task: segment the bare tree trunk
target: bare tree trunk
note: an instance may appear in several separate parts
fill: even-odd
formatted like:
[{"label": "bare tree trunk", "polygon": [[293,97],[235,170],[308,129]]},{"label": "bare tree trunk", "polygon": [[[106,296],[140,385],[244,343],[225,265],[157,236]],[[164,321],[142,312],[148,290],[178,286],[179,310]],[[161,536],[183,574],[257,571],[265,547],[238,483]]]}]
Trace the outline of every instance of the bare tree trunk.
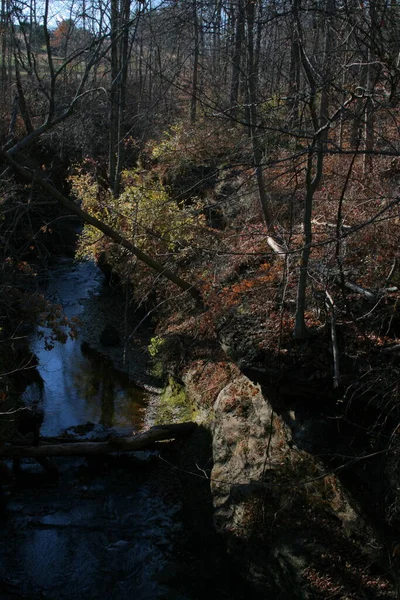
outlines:
[{"label": "bare tree trunk", "polygon": [[28,135],[33,132],[33,127],[31,121],[24,93],[20,75],[18,59],[15,54],[15,69],[16,85],[18,93],[18,101],[21,114],[25,125],[26,132]]},{"label": "bare tree trunk", "polygon": [[215,18],[215,22],[213,35],[212,52],[212,73],[214,78],[217,77],[219,64],[219,60],[221,51],[221,34],[222,12],[222,0],[217,0],[216,5]]},{"label": "bare tree trunk", "polygon": [[317,107],[318,89],[315,77],[302,43],[301,23],[297,9],[294,14],[297,26],[300,56],[306,79],[309,85],[310,93],[309,107],[314,134],[313,140],[309,148],[306,173],[306,193],[303,220],[303,246],[300,267],[295,320],[294,336],[297,340],[306,337],[307,329],[305,321],[306,299],[306,294],[308,279],[308,267],[312,242],[312,224],[313,198],[322,177],[324,155],[327,145],[327,139],[329,128],[329,96],[331,84],[330,79],[330,66],[332,42],[330,27],[330,18],[333,13],[333,6],[334,0],[327,0],[324,24],[325,31],[324,36],[324,50],[321,77],[321,87],[319,105],[319,111]]},{"label": "bare tree trunk", "polygon": [[[366,104],[365,98],[362,95],[356,100],[355,104],[353,120],[351,132],[351,142],[353,147],[359,147],[361,139],[363,138],[363,134],[362,127],[365,116]],[[366,90],[368,78],[368,61],[366,56],[362,57],[363,63],[361,67],[359,85],[360,89],[365,92]]]},{"label": "bare tree trunk", "polygon": [[[344,130],[345,124],[344,111],[341,111],[340,116],[339,136],[338,143],[339,148],[342,149],[343,145],[344,137]],[[345,69],[343,69],[341,85],[342,87],[342,103],[344,103],[346,98],[346,92],[345,90],[346,86],[347,74]],[[344,49],[344,64],[348,61],[348,39],[346,42]]]},{"label": "bare tree trunk", "polygon": [[333,369],[334,373],[333,377],[334,387],[336,390],[339,386],[341,380],[340,371],[339,352],[337,336],[336,321],[336,308],[332,298],[330,294],[326,290],[326,304],[329,311],[331,315],[331,335],[333,358]]},{"label": "bare tree trunk", "polygon": [[374,116],[372,96],[373,88],[372,74],[371,57],[371,49],[368,47],[366,81],[366,89],[365,91],[367,95],[364,114],[364,146],[365,150],[363,166],[364,176],[371,174],[373,164],[372,159],[372,151],[374,147]]},{"label": "bare tree trunk", "polygon": [[8,25],[7,10],[7,4],[6,0],[1,0],[0,28],[1,44],[1,55],[0,74],[0,78],[1,88],[4,94],[6,85],[7,75],[7,64],[6,60],[7,52],[7,29]]},{"label": "bare tree trunk", "polygon": [[192,92],[191,96],[190,117],[190,121],[192,125],[196,122],[197,112],[198,88],[198,80],[199,58],[199,48],[200,44],[199,27],[199,22],[197,8],[197,1],[193,0],[193,22],[194,44],[193,66],[192,79]]},{"label": "bare tree trunk", "polygon": [[329,128],[324,126],[329,120],[329,106],[331,83],[331,62],[332,58],[331,54],[332,48],[332,42],[333,36],[330,27],[330,21],[333,13],[334,5],[334,0],[326,0],[326,6],[324,24],[324,49],[322,70],[321,83],[321,94],[319,116],[319,128],[324,128],[324,132],[320,137],[320,152],[326,151],[327,147]]},{"label": "bare tree trunk", "polygon": [[114,186],[116,178],[117,160],[118,134],[118,116],[119,110],[118,101],[119,73],[118,50],[118,37],[119,15],[119,0],[111,0],[111,75],[110,98],[109,133],[109,179],[111,187],[114,191]]},{"label": "bare tree trunk", "polygon": [[299,126],[299,102],[300,80],[301,63],[300,62],[300,52],[298,36],[295,28],[291,45],[290,67],[289,72],[289,84],[288,91],[290,112],[289,117],[289,121],[292,127],[296,130]]},{"label": "bare tree trunk", "polygon": [[290,22],[292,30],[291,33],[291,48],[289,74],[289,82],[288,91],[290,112],[289,117],[290,125],[296,130],[300,124],[300,99],[301,67],[301,56],[299,18],[299,13],[301,6],[301,0],[292,0],[292,17]]},{"label": "bare tree trunk", "polygon": [[11,4],[10,0],[1,0],[0,28],[1,44],[0,82],[0,88],[3,94],[3,101],[7,101],[9,97],[9,93],[11,90],[12,80],[11,65],[13,51],[11,35]]},{"label": "bare tree trunk", "polygon": [[125,133],[124,129],[126,102],[126,95],[127,87],[129,62],[132,46],[129,42],[129,29],[128,25],[130,16],[130,12],[131,0],[124,0],[122,8],[121,26],[123,30],[121,34],[120,45],[120,62],[118,91],[117,136],[117,154],[113,192],[115,197],[119,195],[121,179],[121,174],[124,162],[124,137]]},{"label": "bare tree trunk", "polygon": [[268,197],[265,186],[262,166],[263,154],[258,140],[257,121],[257,73],[255,68],[254,53],[254,4],[251,0],[247,0],[246,8],[247,26],[247,55],[248,53],[247,66],[248,70],[247,74],[250,111],[250,131],[252,142],[254,164],[257,182],[260,203],[264,219],[268,231],[272,236],[274,233],[273,218]]},{"label": "bare tree trunk", "polygon": [[299,281],[298,285],[296,309],[294,335],[295,339],[303,339],[307,333],[307,329],[305,321],[306,299],[306,295],[308,276],[308,266],[311,249],[312,237],[312,211],[313,199],[315,188],[313,184],[313,174],[314,153],[311,149],[308,156],[306,179],[306,194],[303,221],[303,248],[301,257]]},{"label": "bare tree trunk", "polygon": [[242,54],[242,49],[244,34],[244,13],[243,0],[238,0],[238,4],[236,20],[236,26],[234,52],[232,58],[232,71],[231,78],[230,101],[230,111],[231,115],[234,119],[238,119],[238,108],[239,96],[240,78]]}]

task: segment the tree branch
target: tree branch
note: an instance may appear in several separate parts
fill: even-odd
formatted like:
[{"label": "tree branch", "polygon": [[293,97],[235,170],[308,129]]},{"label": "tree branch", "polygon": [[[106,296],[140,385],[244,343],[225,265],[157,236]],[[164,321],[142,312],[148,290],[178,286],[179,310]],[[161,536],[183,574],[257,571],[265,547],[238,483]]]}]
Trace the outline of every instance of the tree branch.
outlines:
[{"label": "tree branch", "polygon": [[133,254],[140,260],[175,284],[183,290],[188,292],[196,302],[197,306],[204,308],[199,291],[191,284],[181,278],[166,267],[142,251],[124,237],[117,231],[82,209],[69,199],[62,194],[55,188],[38,174],[34,174],[18,163],[6,152],[1,150],[0,156],[6,162],[11,165],[16,173],[22,178],[29,183],[35,183],[57,200],[62,206],[66,208],[85,222],[91,225],[125,248]]}]

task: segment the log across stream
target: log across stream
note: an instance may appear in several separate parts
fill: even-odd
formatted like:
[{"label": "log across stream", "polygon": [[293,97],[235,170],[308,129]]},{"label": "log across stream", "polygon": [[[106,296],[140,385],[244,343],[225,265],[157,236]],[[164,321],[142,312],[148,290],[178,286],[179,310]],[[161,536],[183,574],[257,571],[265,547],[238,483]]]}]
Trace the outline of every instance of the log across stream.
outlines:
[{"label": "log across stream", "polygon": [[4,458],[26,458],[59,457],[80,456],[103,455],[118,452],[127,452],[147,449],[157,442],[180,438],[184,437],[193,432],[197,425],[191,421],[185,423],[154,426],[148,430],[138,434],[130,436],[123,436],[113,437],[106,441],[76,441],[70,442],[62,440],[56,442],[46,442],[46,438],[42,438],[41,443],[37,446],[13,444],[6,444],[0,452],[0,456]]}]

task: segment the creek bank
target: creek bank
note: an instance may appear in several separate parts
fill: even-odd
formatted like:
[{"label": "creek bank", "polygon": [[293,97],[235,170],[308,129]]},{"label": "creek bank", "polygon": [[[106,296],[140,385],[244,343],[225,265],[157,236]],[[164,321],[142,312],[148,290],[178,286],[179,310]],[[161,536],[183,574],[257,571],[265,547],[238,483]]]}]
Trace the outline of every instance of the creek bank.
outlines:
[{"label": "creek bank", "polygon": [[[218,360],[218,353],[199,360],[180,360],[175,353],[168,355],[168,345],[163,346],[156,360],[170,376],[161,394],[161,379],[148,375],[150,364],[146,352],[154,334],[150,327],[137,327],[139,321],[111,289],[101,298],[84,302],[82,336],[90,346],[105,355],[135,380],[154,392],[145,424],[151,425],[157,422],[180,422],[190,418],[200,424],[199,432],[170,449],[164,449],[159,457],[169,465],[171,481],[180,488],[186,535],[183,552],[187,565],[192,562],[204,570],[212,548],[215,563],[221,561],[227,570],[232,559],[238,576],[237,587],[242,577],[251,584],[253,597],[267,594],[280,599],[346,598],[356,600],[362,593],[365,598],[394,598],[393,586],[385,571],[389,567],[383,558],[386,551],[381,535],[340,479],[333,463],[329,465],[317,455],[321,452],[331,452],[336,440],[325,417],[316,418],[312,406],[317,396],[322,396],[327,383],[324,379],[309,379],[292,371],[293,385],[287,379],[281,383],[277,393],[271,394],[267,386],[260,387],[245,376],[231,360]],[[101,346],[101,331],[109,324],[115,328],[122,342],[119,346]],[[196,537],[206,531],[203,542],[189,560]],[[139,341],[144,354],[139,358],[131,347],[133,339]],[[185,359],[185,348],[180,348]]]},{"label": "creek bank", "polygon": [[[19,597],[28,600],[66,600],[74,597],[126,599],[150,600],[200,600],[209,597],[211,585],[221,598],[241,600],[249,597],[249,592],[229,569],[230,563],[212,527],[209,481],[203,477],[198,481],[199,465],[206,469],[210,459],[209,432],[201,431],[193,435],[191,440],[148,452],[137,452],[131,457],[123,455],[81,459],[72,457],[55,459],[60,475],[57,485],[36,463],[26,460],[18,480],[6,487],[7,506],[4,515],[4,542],[0,548],[0,597],[5,598]],[[148,372],[147,353],[149,330],[136,331],[138,319],[124,313],[125,302],[118,303],[113,293],[99,300],[97,282],[86,264],[83,269],[85,290],[95,284],[96,289],[80,301],[82,326],[79,340],[45,351],[41,364],[46,370],[44,401],[57,397],[59,411],[47,413],[47,429],[52,436],[60,433],[59,422],[69,423],[70,410],[65,420],[63,410],[69,401],[76,382],[87,382],[88,368],[80,346],[85,341],[100,349],[100,333],[107,321],[114,321],[125,347],[103,347],[101,354],[92,357],[97,370],[90,374],[90,383],[103,382],[105,372],[104,353],[133,378],[154,391],[154,414],[143,419],[141,415],[148,415],[147,404],[139,416],[140,426],[144,427],[157,417],[158,380]],[[65,437],[108,435],[105,418],[98,419],[104,424],[83,423],[81,412]],[[64,289],[71,284],[74,295],[80,281],[80,268],[61,260],[59,279]],[[76,314],[76,303],[68,293],[63,299],[64,310],[70,316]],[[68,388],[60,387],[72,376],[67,370],[78,355],[80,367]],[[81,409],[83,398],[77,393],[77,410]],[[116,389],[105,385],[103,391],[115,393]],[[98,405],[98,396],[93,396],[93,410]],[[139,349],[129,347],[140,340]],[[57,382],[49,389],[53,375]],[[117,379],[117,372],[110,371],[112,377]],[[190,460],[185,451],[191,447]],[[85,352],[97,352],[92,349],[84,348]],[[54,280],[51,290],[57,291]],[[56,413],[61,418],[54,422]]]},{"label": "creek bank", "polygon": [[[153,373],[151,360],[147,350],[153,334],[152,328],[145,319],[141,324],[143,316],[126,304],[125,299],[120,297],[120,289],[115,289],[106,282],[103,286],[101,294],[93,296],[82,301],[83,310],[80,316],[80,323],[79,328],[83,351],[106,359],[114,369],[124,374],[140,388],[146,391],[146,409],[143,413],[143,427],[150,427],[161,422],[158,418],[160,399],[163,389],[162,379]],[[112,328],[118,335],[120,343],[116,345],[105,345],[101,343],[101,337],[104,330],[107,326]]]},{"label": "creek bank", "polygon": [[[192,361],[180,370],[164,361],[164,371],[175,372],[161,399],[167,411],[159,413],[160,395],[154,394],[153,411],[144,424],[159,419],[182,420],[185,409],[185,393],[191,405],[190,413],[201,426],[200,431],[171,450],[163,449],[159,459],[164,467],[165,486],[179,488],[185,533],[181,538],[183,562],[189,570],[192,562],[210,574],[210,556],[224,569],[230,565],[223,548],[228,548],[239,574],[251,582],[255,594],[269,594],[277,598],[359,598],[360,589],[365,598],[394,598],[391,584],[384,575],[380,561],[384,550],[380,537],[364,515],[359,505],[345,489],[333,467],[329,468],[316,456],[315,419],[302,417],[300,408],[278,407],[276,400],[242,374],[230,360],[218,361],[209,359]],[[140,319],[131,314],[128,305],[109,289],[102,297],[83,300],[82,337],[89,346],[104,354],[133,379],[155,392],[159,391],[160,380],[150,375],[147,351],[153,332],[148,328],[138,328]],[[106,324],[115,327],[122,342],[119,346],[102,346],[100,338]],[[205,577],[195,581],[206,590]],[[219,536],[211,529],[212,516]],[[134,340],[143,352],[132,349]],[[314,438],[311,444],[305,444],[310,436]],[[224,577],[221,594],[227,581]]]},{"label": "creek bank", "polygon": [[[80,321],[80,336],[82,340],[88,347],[109,359],[116,369],[126,373],[138,386],[150,391],[160,392],[161,380],[151,373],[151,366],[147,349],[151,339],[152,333],[151,327],[145,322],[141,323],[143,317],[129,306],[119,291],[115,290],[104,283],[100,294],[93,296],[82,301],[83,310],[79,317]],[[105,329],[112,332],[113,343],[104,343],[104,333]]]},{"label": "creek bank", "polygon": [[[209,428],[204,423],[209,424],[209,414],[200,403],[195,409],[187,394],[187,384],[170,376],[162,388],[162,379],[151,374],[152,367],[147,350],[154,334],[151,327],[143,324],[138,328],[139,317],[126,306],[123,298],[110,287],[104,289],[102,294],[85,300],[81,317],[81,337],[91,350],[108,358],[116,368],[128,374],[135,382],[151,392],[145,415],[145,427],[156,424],[180,422],[194,418],[199,425],[194,433],[184,440],[159,448],[159,455],[165,488],[179,490],[179,495],[184,534],[177,540],[176,551],[181,564],[179,571],[179,581],[192,600],[208,597],[210,586],[220,598],[247,598],[250,594],[255,598],[255,591],[249,589],[241,574],[232,574],[232,564],[226,553],[226,547],[223,540],[216,532],[213,525],[213,505],[209,478],[212,467],[212,440]],[[110,326],[117,332],[121,341],[120,345],[105,345],[101,343],[101,334],[105,326]],[[166,371],[156,358],[152,364],[158,372]],[[140,355],[132,348],[133,342],[144,351]],[[228,381],[230,376],[228,367],[223,376]]]},{"label": "creek bank", "polygon": [[[317,427],[327,434],[326,421],[313,419],[309,412],[286,405],[277,409],[275,397],[271,403],[266,390],[253,382],[230,360],[214,361],[209,359],[192,361],[179,373],[174,362],[168,365],[168,354],[164,355],[166,370],[176,370],[175,378],[169,375],[168,384],[160,398],[162,409],[158,414],[170,421],[182,421],[188,416],[200,424],[199,431],[203,442],[194,442],[193,436],[175,449],[173,462],[183,473],[190,491],[199,479],[208,490],[208,502],[203,502],[219,536],[219,555],[223,556],[225,546],[238,574],[252,585],[254,597],[267,594],[280,599],[345,598],[357,600],[362,592],[364,598],[395,598],[392,582],[385,572],[385,548],[378,532],[369,521],[361,507],[339,478],[334,465],[327,466],[316,454],[316,448],[330,448],[333,440],[323,439]],[[196,510],[188,496],[183,504]],[[202,498],[203,491],[196,496]]]},{"label": "creek bank", "polygon": [[[144,427],[149,427],[159,422],[157,418],[159,407],[160,396],[163,390],[163,383],[161,378],[153,373],[152,363],[148,353],[148,349],[153,333],[152,327],[140,312],[128,305],[125,298],[121,296],[121,288],[115,289],[106,282],[103,286],[101,294],[93,296],[82,301],[83,310],[80,316],[80,336],[83,342],[83,350],[95,356],[100,356],[108,360],[114,369],[124,374],[140,388],[146,391],[147,401],[146,410],[143,414],[143,420]],[[119,343],[114,345],[104,345],[101,341],[103,332],[106,327],[110,328],[114,333],[114,340],[118,335]]]},{"label": "creek bank", "polygon": [[[213,527],[213,505],[209,479],[212,467],[212,440],[209,427],[209,411],[200,403],[195,407],[187,393],[187,381],[179,381],[171,376],[163,383],[160,377],[149,375],[151,369],[147,349],[154,334],[150,327],[137,328],[138,319],[126,307],[124,300],[110,288],[101,295],[84,301],[84,308],[81,318],[81,336],[91,349],[110,359],[117,368],[126,373],[137,383],[151,392],[145,415],[145,427],[166,423],[179,423],[194,418],[199,426],[189,438],[162,448],[160,454],[161,465],[165,467],[163,474],[166,489],[173,487],[179,494],[184,533],[177,542],[176,550],[178,558],[182,561],[179,575],[179,579],[185,590],[189,590],[189,598],[193,600],[209,597],[210,586],[220,598],[248,598],[250,593],[255,599],[259,594],[249,588],[241,574],[233,574],[231,559],[227,556],[225,543]],[[122,341],[120,346],[103,346],[100,339],[105,322],[104,314],[108,324],[115,328]],[[144,353],[138,362],[136,353],[131,350],[132,339],[139,340]],[[152,365],[158,373],[165,371],[157,356]],[[229,367],[223,377],[229,378]]]}]

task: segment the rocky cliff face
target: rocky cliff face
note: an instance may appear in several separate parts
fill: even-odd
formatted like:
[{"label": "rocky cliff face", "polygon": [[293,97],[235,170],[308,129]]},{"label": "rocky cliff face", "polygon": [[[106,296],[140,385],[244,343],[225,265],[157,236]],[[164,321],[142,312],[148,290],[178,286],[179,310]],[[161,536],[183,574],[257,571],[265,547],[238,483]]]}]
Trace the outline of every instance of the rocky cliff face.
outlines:
[{"label": "rocky cliff face", "polygon": [[339,472],[314,454],[300,449],[296,444],[296,422],[288,426],[257,385],[231,366],[228,383],[221,374],[221,364],[213,371],[210,365],[202,370],[197,367],[186,375],[187,390],[197,405],[204,408],[204,398],[210,403],[212,398],[206,391],[211,389],[216,398],[209,421],[211,431],[214,463],[211,475],[211,490],[213,499],[215,527],[224,538],[228,548],[243,576],[252,582],[256,591],[274,598],[394,598],[387,564],[383,564],[385,552],[382,541],[355,501],[339,479]]}]

